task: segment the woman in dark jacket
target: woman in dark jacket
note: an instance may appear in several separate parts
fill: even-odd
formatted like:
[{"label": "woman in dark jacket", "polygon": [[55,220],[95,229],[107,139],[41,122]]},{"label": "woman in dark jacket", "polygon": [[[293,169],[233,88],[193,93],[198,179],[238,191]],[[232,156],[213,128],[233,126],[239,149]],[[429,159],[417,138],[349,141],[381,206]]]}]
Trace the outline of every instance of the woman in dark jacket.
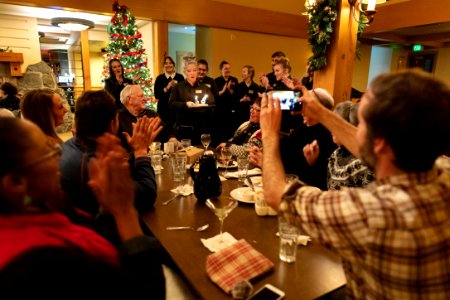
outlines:
[{"label": "woman in dark jacket", "polygon": [[120,100],[120,94],[124,87],[129,84],[134,82],[130,79],[125,78],[124,74],[124,70],[122,65],[119,59],[114,59],[109,60],[109,74],[110,74],[109,78],[105,80],[105,85],[104,89],[110,93],[115,99],[115,102],[117,109],[121,109],[123,106]]}]

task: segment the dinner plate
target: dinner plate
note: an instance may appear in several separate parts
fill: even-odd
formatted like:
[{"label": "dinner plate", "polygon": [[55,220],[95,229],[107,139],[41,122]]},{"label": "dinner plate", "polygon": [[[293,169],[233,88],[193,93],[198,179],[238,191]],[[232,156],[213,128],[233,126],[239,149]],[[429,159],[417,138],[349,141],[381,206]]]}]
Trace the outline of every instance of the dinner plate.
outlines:
[{"label": "dinner plate", "polygon": [[[230,165],[228,165],[227,169],[231,169],[239,167],[238,166],[237,161],[232,161]],[[226,169],[225,168],[227,167],[224,164],[220,163],[217,164],[218,168]]]},{"label": "dinner plate", "polygon": [[[237,200],[244,203],[255,203],[253,199],[253,192],[250,187],[242,187],[234,189],[230,193],[231,197],[232,197]],[[251,200],[246,196],[251,195]]]}]

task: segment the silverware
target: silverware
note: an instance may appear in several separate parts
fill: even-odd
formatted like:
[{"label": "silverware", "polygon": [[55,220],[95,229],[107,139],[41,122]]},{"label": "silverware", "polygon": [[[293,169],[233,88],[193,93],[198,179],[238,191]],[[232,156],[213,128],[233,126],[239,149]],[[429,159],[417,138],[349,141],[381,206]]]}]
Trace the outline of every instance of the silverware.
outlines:
[{"label": "silverware", "polygon": [[180,227],[170,226],[166,227],[166,230],[190,230],[200,232],[206,230],[209,226],[209,224],[206,224],[202,226],[196,228],[188,226],[178,226]]},{"label": "silverware", "polygon": [[249,186],[252,190],[254,193],[255,191],[254,185],[250,177],[251,176],[247,176],[246,178],[249,184]]},{"label": "silverware", "polygon": [[167,205],[174,200],[180,196],[182,195],[180,194],[178,194],[174,196],[161,204],[165,206],[166,205]]}]

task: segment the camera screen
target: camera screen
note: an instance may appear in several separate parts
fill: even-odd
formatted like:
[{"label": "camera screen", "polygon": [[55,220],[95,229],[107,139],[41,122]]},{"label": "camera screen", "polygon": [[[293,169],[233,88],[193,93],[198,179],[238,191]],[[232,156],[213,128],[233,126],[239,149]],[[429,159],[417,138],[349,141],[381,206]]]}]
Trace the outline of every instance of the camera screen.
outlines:
[{"label": "camera screen", "polygon": [[298,97],[297,93],[296,93],[292,91],[275,91],[271,94],[273,98],[278,98],[280,101],[281,109],[284,110],[298,110],[297,105],[298,107],[298,103],[297,101]]}]

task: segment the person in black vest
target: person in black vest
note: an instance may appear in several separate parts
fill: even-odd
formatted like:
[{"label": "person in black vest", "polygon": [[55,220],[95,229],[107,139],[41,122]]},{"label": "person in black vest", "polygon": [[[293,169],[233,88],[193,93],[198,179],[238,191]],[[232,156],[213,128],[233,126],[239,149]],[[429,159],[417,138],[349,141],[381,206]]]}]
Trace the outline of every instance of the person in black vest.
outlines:
[{"label": "person in black vest", "polygon": [[222,61],[220,64],[221,76],[214,79],[219,90],[219,97],[216,101],[217,109],[216,111],[217,121],[218,136],[219,140],[227,140],[231,138],[238,125],[233,122],[235,116],[235,112],[238,101],[236,98],[236,93],[238,82],[237,78],[231,76],[231,65],[226,61]]},{"label": "person in black vest", "polygon": [[[191,139],[192,144],[200,144],[200,135],[204,133],[212,133],[214,130],[214,117],[215,99],[209,87],[197,81],[197,62],[194,60],[188,60],[185,64],[184,68],[185,80],[176,85],[171,94],[169,101],[169,108],[177,114],[175,127],[177,139]],[[199,103],[202,99],[206,99],[204,104]]]},{"label": "person in black vest", "polygon": [[183,81],[184,79],[183,75],[176,73],[175,67],[175,63],[170,56],[166,56],[163,63],[164,73],[157,76],[154,87],[154,94],[156,99],[158,100],[157,111],[161,119],[167,126],[172,127],[175,120],[175,114],[169,110],[169,98],[174,86],[179,82]]}]

